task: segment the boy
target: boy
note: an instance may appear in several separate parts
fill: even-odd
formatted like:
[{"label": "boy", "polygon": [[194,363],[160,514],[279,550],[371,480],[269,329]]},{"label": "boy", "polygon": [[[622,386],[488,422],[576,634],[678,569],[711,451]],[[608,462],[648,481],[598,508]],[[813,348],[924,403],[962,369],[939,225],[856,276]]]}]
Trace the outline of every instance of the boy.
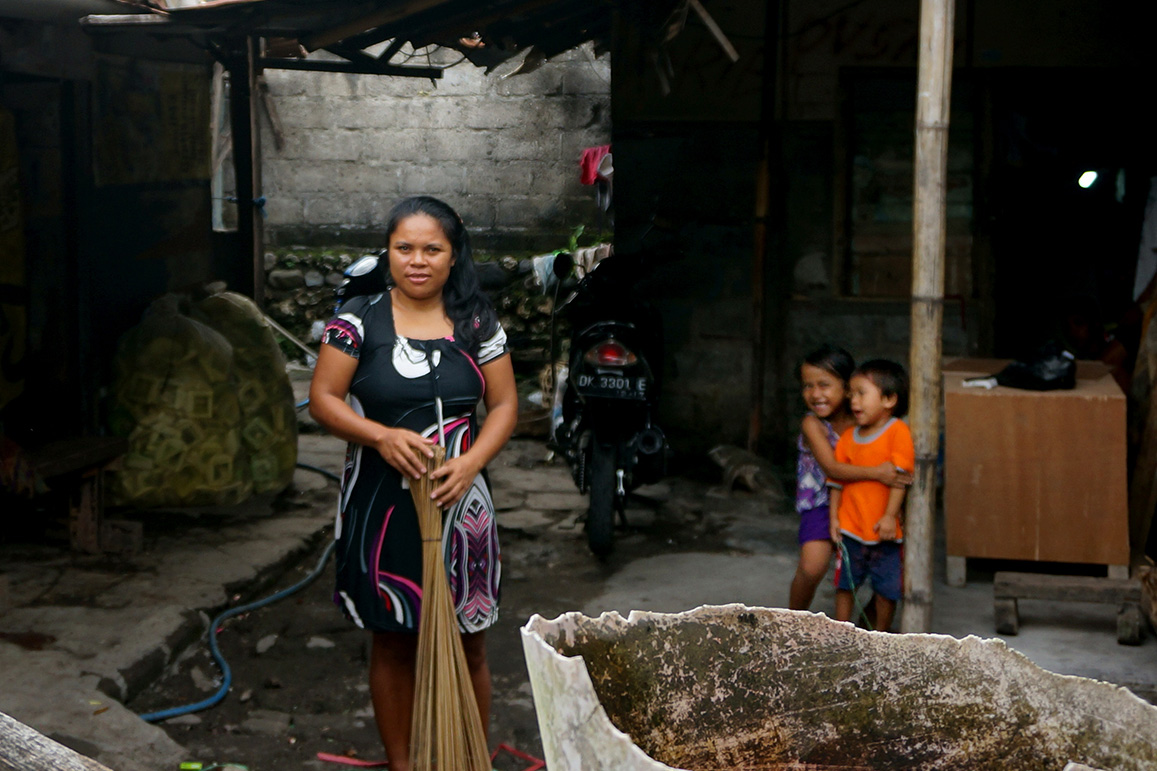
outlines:
[{"label": "boy", "polygon": [[[831,539],[847,548],[850,572],[840,557],[836,573],[837,587],[835,613],[837,620],[848,621],[852,618],[855,588],[869,576],[874,592],[875,627],[883,632],[890,629],[897,601],[902,597],[901,511],[905,490],[873,481],[846,482],[842,485],[830,480]],[[908,384],[904,368],[896,362],[879,359],[863,363],[854,372],[849,382],[851,409],[857,425],[843,434],[835,447],[836,461],[862,466],[874,466],[887,461],[906,472],[914,471],[914,447],[908,427],[899,418],[907,412]]]}]

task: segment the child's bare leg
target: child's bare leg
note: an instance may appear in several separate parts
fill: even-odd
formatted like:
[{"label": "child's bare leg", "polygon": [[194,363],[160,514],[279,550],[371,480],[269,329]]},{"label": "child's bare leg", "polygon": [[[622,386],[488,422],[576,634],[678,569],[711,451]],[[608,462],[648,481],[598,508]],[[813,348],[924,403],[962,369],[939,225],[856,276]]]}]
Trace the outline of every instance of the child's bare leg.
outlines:
[{"label": "child's bare leg", "polygon": [[799,562],[790,589],[789,608],[796,610],[807,610],[810,606],[818,586],[827,572],[831,559],[832,545],[829,540],[806,541],[801,547]]},{"label": "child's bare leg", "polygon": [[843,621],[849,621],[852,615],[854,600],[853,592],[846,590],[840,589],[836,591],[835,606],[835,614],[836,620]]},{"label": "child's bare leg", "polygon": [[895,611],[896,606],[896,602],[876,593],[874,605],[876,617],[874,627],[877,631],[891,631],[891,626]]}]

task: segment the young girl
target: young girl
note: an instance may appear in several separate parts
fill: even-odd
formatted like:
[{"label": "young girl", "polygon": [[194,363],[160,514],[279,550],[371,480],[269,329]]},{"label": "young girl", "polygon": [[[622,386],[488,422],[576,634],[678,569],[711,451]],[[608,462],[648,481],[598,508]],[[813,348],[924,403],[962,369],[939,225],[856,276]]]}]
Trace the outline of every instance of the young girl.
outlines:
[{"label": "young girl", "polygon": [[801,517],[799,533],[800,557],[790,590],[789,608],[804,610],[809,608],[817,587],[827,571],[833,551],[830,535],[828,480],[872,480],[896,487],[904,487],[911,483],[911,475],[887,463],[874,467],[860,467],[837,462],[833,450],[840,434],[856,425],[847,398],[848,381],[855,367],[852,357],[846,350],[825,344],[806,356],[800,369],[803,399],[809,411],[803,419],[798,440],[797,487],[796,508]]}]

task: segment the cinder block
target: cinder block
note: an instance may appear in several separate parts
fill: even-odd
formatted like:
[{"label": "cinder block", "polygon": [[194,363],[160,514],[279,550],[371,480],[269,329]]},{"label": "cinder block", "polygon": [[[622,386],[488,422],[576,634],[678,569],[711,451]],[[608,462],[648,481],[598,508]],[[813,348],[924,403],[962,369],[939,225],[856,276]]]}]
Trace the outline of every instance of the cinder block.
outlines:
[{"label": "cinder block", "polygon": [[428,79],[405,77],[379,76],[363,76],[359,84],[362,95],[369,97],[405,98],[428,92],[434,88]]},{"label": "cinder block", "polygon": [[488,99],[479,99],[464,103],[462,115],[463,126],[474,129],[501,129],[530,122],[540,126],[544,125],[538,110],[547,100],[501,99],[493,97]]},{"label": "cinder block", "polygon": [[537,131],[535,136],[525,137],[519,137],[510,132],[504,132],[495,144],[492,157],[497,161],[521,161],[544,160],[554,154],[549,152],[557,146],[557,138],[552,136],[545,136]]},{"label": "cinder block", "polygon": [[280,102],[289,98],[306,94],[307,85],[300,72],[294,71],[269,69],[264,71],[264,76],[269,88],[269,94]]},{"label": "cinder block", "polygon": [[460,164],[445,164],[437,166],[412,166],[403,171],[402,186],[402,193],[423,193],[458,198],[463,194],[466,169]]},{"label": "cinder block", "polygon": [[426,122],[423,128],[428,131],[439,130],[470,130],[470,126],[466,125],[467,116],[483,105],[484,101],[478,97],[471,97],[453,98],[440,95],[435,97],[426,97],[421,100],[426,107]]},{"label": "cinder block", "polygon": [[492,132],[478,131],[466,129],[432,129],[425,137],[427,158],[433,163],[444,161],[471,163],[481,161],[491,157],[495,136]]},{"label": "cinder block", "polygon": [[297,75],[301,78],[305,93],[309,96],[327,98],[357,96],[359,91],[358,83],[362,76],[333,72],[301,72]]},{"label": "cinder block", "polygon": [[501,96],[540,96],[561,93],[563,89],[563,75],[561,69],[547,65],[529,73],[517,75],[498,81],[495,85],[495,93]]},{"label": "cinder block", "polygon": [[470,195],[457,200],[455,206],[470,230],[475,232],[483,230],[488,230],[494,227],[497,215],[497,199],[491,197]]},{"label": "cinder block", "polygon": [[605,96],[609,106],[609,95],[611,80],[611,72],[609,64],[610,56],[606,56],[592,63],[585,62],[575,63],[567,68],[563,76],[563,92],[574,95],[587,94],[598,96]]},{"label": "cinder block", "polygon": [[471,196],[498,197],[505,197],[509,195],[527,195],[532,188],[535,170],[542,165],[531,161],[512,161],[500,163],[495,159],[479,166],[471,172],[469,185]]},{"label": "cinder block", "polygon": [[350,129],[373,128],[379,127],[379,118],[370,111],[366,110],[362,100],[351,98],[333,98],[325,101],[329,114],[329,120],[327,125],[332,129]]},{"label": "cinder block", "polygon": [[348,139],[356,148],[356,154],[361,162],[374,164],[405,163],[426,156],[425,132],[413,129],[380,128],[382,129],[366,129],[353,133]]},{"label": "cinder block", "polygon": [[504,226],[529,228],[537,224],[539,219],[538,212],[533,209],[526,197],[513,195],[499,202],[497,208],[497,218]]},{"label": "cinder block", "polygon": [[295,98],[278,98],[275,102],[283,128],[325,128],[333,124],[335,117],[331,114],[329,100],[318,98],[299,97]]},{"label": "cinder block", "polygon": [[346,191],[345,178],[357,164],[352,162],[342,161],[319,161],[306,164],[284,164],[279,171],[286,187],[296,190],[308,201],[312,195],[319,193],[337,193]]},{"label": "cinder block", "polygon": [[[328,225],[341,226],[373,226],[378,211],[393,202],[381,202],[385,196],[360,193],[341,193],[329,194],[310,199],[306,202],[304,216],[306,224],[320,226]],[[384,214],[379,220],[384,221]]]},{"label": "cinder block", "polygon": [[273,187],[267,185],[265,191],[266,198],[265,213],[265,223],[270,226],[289,225],[298,225],[303,224],[304,206],[300,199],[289,195],[283,196]]},{"label": "cinder block", "polygon": [[436,90],[440,95],[457,97],[484,93],[489,87],[488,79],[483,70],[463,64],[462,66],[451,67],[443,72],[443,77],[437,81]]},{"label": "cinder block", "polygon": [[295,132],[294,140],[299,146],[300,157],[307,157],[314,161],[358,161],[356,146],[350,140],[359,132],[327,129],[306,129]]}]

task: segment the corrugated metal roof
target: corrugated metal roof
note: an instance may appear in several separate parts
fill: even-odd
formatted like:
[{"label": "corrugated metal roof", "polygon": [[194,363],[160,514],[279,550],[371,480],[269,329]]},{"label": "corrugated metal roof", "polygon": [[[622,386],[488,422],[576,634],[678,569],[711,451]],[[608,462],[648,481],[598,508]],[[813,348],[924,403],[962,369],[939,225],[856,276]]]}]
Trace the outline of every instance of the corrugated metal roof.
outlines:
[{"label": "corrugated metal roof", "polygon": [[115,0],[0,0],[0,18],[11,18],[42,21],[73,21],[88,14],[136,12],[145,10],[137,8],[128,8]]},{"label": "corrugated metal roof", "polygon": [[[153,33],[198,36],[213,40],[253,35],[282,41],[279,49],[329,50],[352,63],[347,71],[389,71],[388,60],[405,43],[417,48],[433,44],[457,49],[477,65],[490,67],[531,46],[545,59],[589,41],[608,44],[616,10],[630,17],[636,30],[653,34],[656,44],[662,43],[675,9],[686,5],[687,0],[202,0],[121,0],[132,8],[151,12],[151,18],[98,15],[85,18],[86,29],[95,31],[138,27]],[[385,53],[374,57],[365,50],[390,40]]]}]

